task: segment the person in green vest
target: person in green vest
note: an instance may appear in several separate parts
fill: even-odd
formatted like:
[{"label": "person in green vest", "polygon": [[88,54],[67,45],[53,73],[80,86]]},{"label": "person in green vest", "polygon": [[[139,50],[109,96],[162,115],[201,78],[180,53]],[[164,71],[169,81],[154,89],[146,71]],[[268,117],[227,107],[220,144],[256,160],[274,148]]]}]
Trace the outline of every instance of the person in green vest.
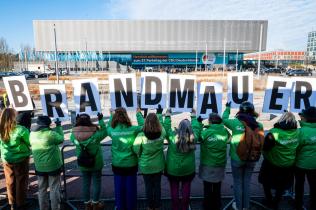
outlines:
[{"label": "person in green vest", "polygon": [[310,209],[315,210],[316,208],[316,107],[310,107],[301,111],[300,116],[301,120],[300,125],[299,145],[297,151],[296,159],[295,178],[295,192],[296,210],[303,210],[304,208],[303,204],[304,192],[304,188],[305,176],[306,176],[309,184],[310,194]]},{"label": "person in green vest", "polygon": [[[144,126],[133,126],[125,108],[117,108],[114,112],[114,114],[111,113],[110,119],[108,123],[107,129],[108,133],[112,140],[111,152],[112,154],[112,170],[114,174],[115,198],[115,204],[117,210],[136,210],[137,206],[137,180],[138,162],[137,155],[133,151],[133,145],[136,137],[142,130]],[[143,125],[144,123],[144,119],[139,109],[136,115],[138,124]]]},{"label": "person in green vest", "polygon": [[230,118],[231,106],[231,102],[226,103],[226,108],[222,116],[223,122],[226,127],[231,131],[232,137],[230,143],[231,169],[232,168],[233,181],[234,197],[235,201],[232,208],[240,210],[245,209],[249,209],[250,201],[250,184],[251,178],[256,162],[248,161],[242,161],[237,154],[237,150],[240,140],[244,136],[245,132],[245,124],[253,130],[258,129],[264,129],[261,123],[257,122],[258,113],[255,110],[254,105],[250,102],[246,101],[240,104],[239,110],[235,116],[235,117]]},{"label": "person in green vest", "polygon": [[25,209],[28,183],[29,161],[31,153],[29,138],[29,133],[28,129],[23,126],[18,125],[16,121],[17,113],[15,109],[11,108],[6,108],[1,112],[0,123],[0,151],[3,164],[4,173],[5,177],[8,200],[11,210],[16,209]]},{"label": "person in green vest", "polygon": [[[168,143],[168,149],[167,153],[165,173],[169,180],[171,192],[172,206],[172,210],[187,210],[189,206],[190,199],[190,195],[191,183],[195,175],[195,150],[196,148],[195,143],[198,139],[198,134],[201,128],[201,123],[194,123],[196,117],[194,113],[191,117],[192,123],[187,119],[181,120],[177,128],[174,131],[171,126],[171,115],[170,111],[167,111],[163,124],[166,131],[166,136]],[[182,186],[182,199],[180,203],[179,196],[179,191],[180,183]]]},{"label": "person in green vest", "polygon": [[[203,180],[204,190],[204,198],[203,205],[205,210],[213,209],[214,210],[219,210],[221,207],[221,183],[225,176],[225,170],[227,159],[227,145],[230,140],[230,134],[226,128],[225,128],[221,118],[217,113],[210,113],[208,120],[209,124],[201,128],[199,139],[200,143],[200,156],[199,177]],[[198,119],[194,118],[192,120],[192,124],[198,124]]]},{"label": "person in green vest", "polygon": [[146,118],[142,132],[138,134],[133,145],[133,151],[137,154],[138,158],[138,163],[139,167],[144,179],[148,210],[158,210],[161,205],[161,176],[163,172],[165,164],[165,160],[163,150],[165,135],[165,131],[162,125],[162,110],[161,105],[157,110],[157,115],[154,113],[149,113]]},{"label": "person in green vest", "polygon": [[[61,190],[60,176],[62,165],[62,159],[60,150],[59,145],[63,143],[64,139],[64,135],[62,127],[61,122],[57,119],[55,123],[57,128],[51,130],[50,126],[52,123],[51,119],[47,116],[39,116],[36,121],[36,125],[32,129],[30,136],[30,140],[32,151],[35,167],[36,174],[38,178],[38,198],[40,210],[44,210],[49,209],[49,199],[51,202],[51,209],[61,210],[60,204],[61,202],[60,188]],[[48,186],[50,190],[48,200]]]},{"label": "person in green vest", "polygon": [[[299,143],[299,131],[297,128],[297,122],[293,113],[289,112],[285,112],[274,125],[274,126],[268,133],[265,138],[263,149],[263,153],[264,159],[261,166],[259,177],[259,181],[263,186],[264,191],[266,200],[266,204],[274,209],[278,209],[279,203],[285,190],[290,188],[292,186],[294,178],[294,168],[296,155],[296,151]],[[272,189],[276,189],[274,197],[271,192]]]},{"label": "person in green vest", "polygon": [[[103,158],[103,154],[101,146],[101,141],[107,137],[107,129],[103,119],[103,115],[98,112],[98,120],[99,126],[93,124],[89,115],[85,113],[79,115],[76,119],[76,123],[72,130],[70,141],[73,142],[76,147],[76,154],[78,159],[84,151],[88,151],[89,155],[94,157],[94,163],[90,166],[80,166],[80,170],[82,174],[83,180],[82,189],[84,200],[85,210],[99,210],[104,209],[104,204],[100,200],[101,189],[102,173],[102,169],[104,165]],[[92,201],[90,195],[91,179],[92,181]]]}]

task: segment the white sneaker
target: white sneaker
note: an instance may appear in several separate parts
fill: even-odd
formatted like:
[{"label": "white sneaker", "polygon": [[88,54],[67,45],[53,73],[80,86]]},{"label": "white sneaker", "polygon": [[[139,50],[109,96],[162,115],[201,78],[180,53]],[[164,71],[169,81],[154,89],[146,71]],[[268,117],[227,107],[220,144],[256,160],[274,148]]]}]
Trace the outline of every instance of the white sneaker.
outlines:
[{"label": "white sneaker", "polygon": [[236,207],[236,202],[233,202],[232,205],[233,210],[238,210],[237,205]]}]

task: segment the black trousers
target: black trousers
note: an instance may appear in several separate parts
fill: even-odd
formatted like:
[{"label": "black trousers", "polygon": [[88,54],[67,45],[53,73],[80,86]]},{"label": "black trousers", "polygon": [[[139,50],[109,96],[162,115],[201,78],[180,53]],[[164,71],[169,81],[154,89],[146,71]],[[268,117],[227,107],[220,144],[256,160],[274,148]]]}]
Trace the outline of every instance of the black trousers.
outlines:
[{"label": "black trousers", "polygon": [[162,174],[161,173],[158,173],[154,174],[143,174],[143,176],[145,184],[145,188],[148,205],[149,208],[160,208],[161,204],[161,178]]},{"label": "black trousers", "polygon": [[295,194],[296,208],[298,209],[302,207],[303,205],[304,191],[304,187],[305,177],[306,175],[309,184],[310,190],[310,208],[308,209],[315,210],[316,210],[316,169],[312,170],[309,170],[296,167],[295,170]]},{"label": "black trousers", "polygon": [[205,181],[203,182],[204,188],[204,203],[203,201],[204,210],[220,210],[221,208],[221,182],[215,183]]}]

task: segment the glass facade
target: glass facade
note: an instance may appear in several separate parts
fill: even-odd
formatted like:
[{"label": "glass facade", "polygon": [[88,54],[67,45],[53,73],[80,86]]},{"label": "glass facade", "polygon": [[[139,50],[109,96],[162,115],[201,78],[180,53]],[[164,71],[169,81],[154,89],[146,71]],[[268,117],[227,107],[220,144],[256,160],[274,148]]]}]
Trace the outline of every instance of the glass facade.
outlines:
[{"label": "glass facade", "polygon": [[316,31],[311,31],[313,32],[309,32],[308,36],[307,47],[307,54],[311,60],[316,60]]}]

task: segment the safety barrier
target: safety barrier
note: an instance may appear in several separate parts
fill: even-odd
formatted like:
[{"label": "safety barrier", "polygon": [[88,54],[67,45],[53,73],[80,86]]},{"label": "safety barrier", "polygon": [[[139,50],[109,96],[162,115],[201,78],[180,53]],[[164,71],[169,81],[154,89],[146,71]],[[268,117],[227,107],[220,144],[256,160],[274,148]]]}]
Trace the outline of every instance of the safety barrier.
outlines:
[{"label": "safety barrier", "polygon": [[[75,145],[66,145],[62,147],[61,152],[62,150],[63,164],[63,171],[62,169],[63,175],[63,189],[62,189],[64,200],[69,201],[68,193],[67,188],[67,178],[72,176],[73,178],[74,174],[69,174],[67,170],[67,164],[70,164],[64,161],[68,158],[66,156],[65,158],[65,153],[70,151],[65,151],[68,149],[73,148],[72,152],[75,152]],[[111,155],[110,150],[106,151],[104,151],[104,149],[109,147],[112,145],[109,143],[105,143],[101,144],[102,147],[105,160],[105,165],[107,168],[107,170],[103,170],[102,175],[103,176],[109,177],[114,176],[111,170],[110,171],[108,166],[111,166]],[[257,167],[253,173],[258,174],[259,172],[259,164],[256,165],[258,165]],[[226,173],[227,175],[232,173],[229,167],[227,168],[226,169]],[[77,164],[76,157],[71,160],[75,164]],[[80,177],[82,176],[80,172],[75,175],[76,177]],[[232,196],[226,196],[226,198],[232,198]],[[261,204],[254,201],[255,204],[259,205]],[[197,150],[195,151],[199,152],[200,150],[198,147]],[[138,176],[143,175],[140,173],[138,173]],[[196,197],[196,196],[193,198],[202,198],[200,197]],[[260,198],[263,196],[255,196]],[[106,199],[109,200],[113,201],[113,199]],[[166,148],[168,144],[165,144]],[[197,144],[197,147],[201,145]],[[229,202],[229,205],[231,205],[231,202]],[[107,156],[108,154],[109,158]]]}]

